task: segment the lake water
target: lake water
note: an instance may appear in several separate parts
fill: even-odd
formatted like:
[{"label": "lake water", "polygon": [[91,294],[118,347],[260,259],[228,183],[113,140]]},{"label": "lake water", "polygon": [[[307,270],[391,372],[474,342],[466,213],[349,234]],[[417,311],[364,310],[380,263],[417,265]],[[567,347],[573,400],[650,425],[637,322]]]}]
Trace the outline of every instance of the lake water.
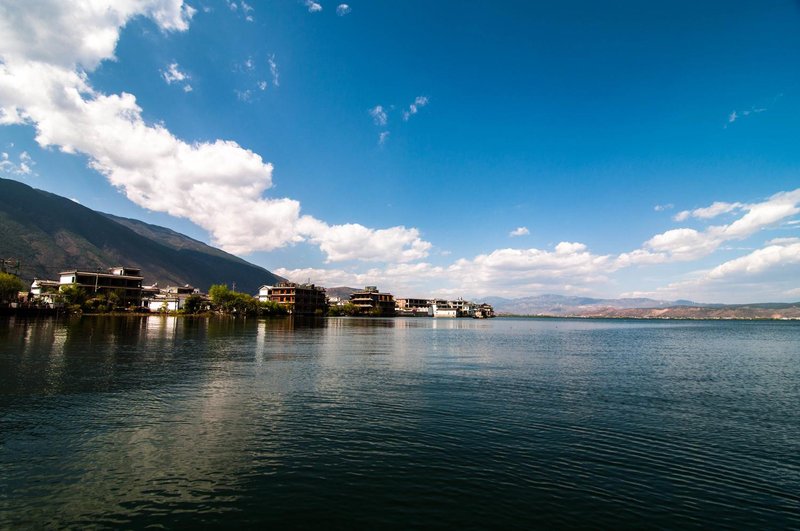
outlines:
[{"label": "lake water", "polygon": [[73,320],[0,320],[0,528],[254,526],[350,528],[556,528],[685,527],[770,528],[800,527],[800,322],[686,322],[517,319],[465,320],[333,318],[319,321],[85,317]]}]

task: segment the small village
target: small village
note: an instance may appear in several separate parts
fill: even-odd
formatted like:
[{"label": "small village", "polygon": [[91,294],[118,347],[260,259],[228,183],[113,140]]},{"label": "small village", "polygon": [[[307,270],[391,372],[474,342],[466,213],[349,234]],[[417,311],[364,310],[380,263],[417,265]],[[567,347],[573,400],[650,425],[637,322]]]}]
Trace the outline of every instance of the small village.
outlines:
[{"label": "small village", "polygon": [[326,288],[309,283],[279,282],[274,285],[262,285],[256,294],[239,293],[223,284],[212,286],[207,294],[190,285],[160,287],[156,284],[146,285],[140,268],[118,266],[94,271],[75,269],[60,272],[58,280],[34,279],[28,291],[20,290],[15,300],[10,302],[9,308],[32,308],[99,313],[123,310],[146,313],[181,313],[190,314],[212,312],[234,314],[317,316],[425,317],[442,318],[492,318],[496,314],[490,304],[472,302],[460,298],[456,300],[412,298],[395,298],[393,294],[379,291],[376,285],[352,292],[348,297],[334,296],[328,297]]}]

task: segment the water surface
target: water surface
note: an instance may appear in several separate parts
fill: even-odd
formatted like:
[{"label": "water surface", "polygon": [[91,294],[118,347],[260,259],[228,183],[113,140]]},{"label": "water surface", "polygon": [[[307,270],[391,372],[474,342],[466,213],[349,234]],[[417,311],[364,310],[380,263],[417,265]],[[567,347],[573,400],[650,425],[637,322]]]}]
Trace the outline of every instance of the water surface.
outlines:
[{"label": "water surface", "polygon": [[800,323],[539,320],[529,319],[461,320],[336,318],[317,321],[86,317],[72,320],[0,320],[0,527],[186,527],[191,525],[362,528],[696,527],[761,528],[800,527]]}]

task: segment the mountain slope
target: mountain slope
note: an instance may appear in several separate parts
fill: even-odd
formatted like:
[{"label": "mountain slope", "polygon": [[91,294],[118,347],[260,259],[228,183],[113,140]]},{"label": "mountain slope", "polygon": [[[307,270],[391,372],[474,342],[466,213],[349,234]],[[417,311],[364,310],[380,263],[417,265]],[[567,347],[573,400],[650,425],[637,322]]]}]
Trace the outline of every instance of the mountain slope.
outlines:
[{"label": "mountain slope", "polygon": [[34,278],[55,278],[59,271],[74,268],[91,270],[119,265],[133,266],[142,268],[146,283],[157,282],[161,285],[189,284],[204,290],[214,283],[236,283],[237,290],[254,293],[260,285],[276,283],[280,278],[267,270],[168,229],[133,220],[101,214],[60,196],[32,188],[17,181],[0,179],[0,256],[20,260],[20,275],[27,280]]}]

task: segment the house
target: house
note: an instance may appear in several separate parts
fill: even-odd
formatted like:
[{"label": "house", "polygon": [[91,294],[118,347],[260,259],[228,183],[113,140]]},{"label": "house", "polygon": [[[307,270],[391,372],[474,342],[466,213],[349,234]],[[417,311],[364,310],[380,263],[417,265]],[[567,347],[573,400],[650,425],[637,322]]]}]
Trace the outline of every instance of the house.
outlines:
[{"label": "house", "polygon": [[[290,314],[299,315],[315,315],[320,314],[324,315],[327,310],[327,301],[325,288],[317,286],[313,284],[299,284],[291,282],[281,282],[268,289],[269,296],[269,300],[280,304],[285,307]],[[259,301],[261,296],[261,289],[259,292]]]},{"label": "house", "polygon": [[268,285],[263,285],[259,288],[259,292],[256,296],[259,302],[265,302],[270,300],[270,292],[274,286]]},{"label": "house", "polygon": [[146,307],[152,312],[173,312],[183,309],[186,301],[192,294],[199,294],[199,290],[187,284],[183,286],[169,286],[161,290],[156,294],[149,297],[146,301]]},{"label": "house", "polygon": [[394,316],[396,312],[395,300],[391,293],[383,293],[379,292],[376,286],[366,286],[363,291],[356,292],[350,295],[350,302],[358,307],[361,314],[368,315]]},{"label": "house", "polygon": [[52,306],[56,303],[56,295],[59,291],[60,287],[60,281],[41,279],[36,278],[32,283],[30,289],[30,293],[34,301]]},{"label": "house", "polygon": [[396,314],[403,316],[423,316],[427,315],[429,302],[427,299],[409,298],[396,299]]},{"label": "house", "polygon": [[123,306],[140,305],[142,298],[142,282],[141,269],[121,266],[107,268],[107,272],[95,271],[70,270],[59,273],[59,282],[60,288],[70,285],[75,285],[81,288],[90,296],[100,296],[115,293],[120,296],[120,302]]}]

